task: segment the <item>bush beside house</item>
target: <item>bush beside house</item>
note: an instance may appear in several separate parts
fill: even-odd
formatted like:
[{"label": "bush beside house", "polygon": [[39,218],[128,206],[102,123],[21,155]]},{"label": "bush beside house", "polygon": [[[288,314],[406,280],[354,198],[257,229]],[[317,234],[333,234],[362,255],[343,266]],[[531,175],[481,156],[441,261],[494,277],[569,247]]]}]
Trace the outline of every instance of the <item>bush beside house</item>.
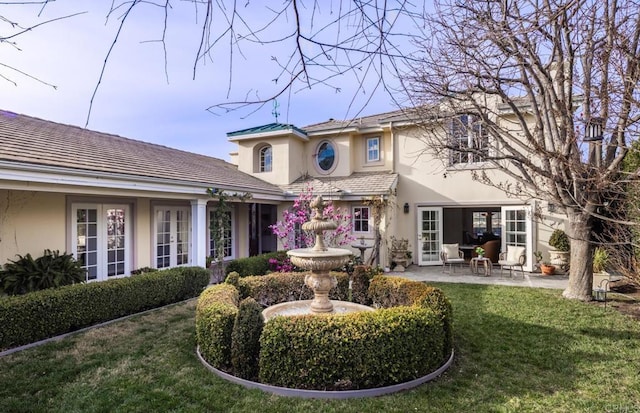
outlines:
[{"label": "bush beside house", "polygon": [[23,295],[6,297],[0,300],[0,350],[34,342],[43,339],[128,315],[198,296],[209,281],[209,273],[206,269],[198,267],[180,267],[141,275],[100,282],[64,286],[59,288],[42,290]]}]

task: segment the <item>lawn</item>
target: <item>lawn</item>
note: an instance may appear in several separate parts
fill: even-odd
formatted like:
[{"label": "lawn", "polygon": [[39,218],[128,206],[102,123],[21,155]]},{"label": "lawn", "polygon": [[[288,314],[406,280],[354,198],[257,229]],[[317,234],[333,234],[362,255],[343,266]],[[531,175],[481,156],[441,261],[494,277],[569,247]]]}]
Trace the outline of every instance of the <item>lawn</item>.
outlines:
[{"label": "lawn", "polygon": [[406,392],[377,398],[339,401],[288,399],[230,384],[209,373],[195,358],[194,301],[138,316],[0,359],[0,409],[5,412],[287,412],[418,412],[422,411],[453,412],[511,411],[576,412],[640,412],[640,322],[608,309],[562,299],[559,291],[495,286],[440,284],[454,305],[456,359],[449,371],[435,381]]}]

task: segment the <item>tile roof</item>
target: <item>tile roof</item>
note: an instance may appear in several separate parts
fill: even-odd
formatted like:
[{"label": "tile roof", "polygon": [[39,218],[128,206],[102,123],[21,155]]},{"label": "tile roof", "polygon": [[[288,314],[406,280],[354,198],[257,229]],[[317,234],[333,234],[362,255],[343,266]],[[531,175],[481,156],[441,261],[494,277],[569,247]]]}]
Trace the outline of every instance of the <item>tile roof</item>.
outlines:
[{"label": "tile roof", "polygon": [[309,184],[313,188],[313,192],[317,194],[328,195],[357,196],[366,196],[387,194],[395,188],[398,178],[398,174],[387,171],[380,172],[357,172],[348,176],[340,177],[331,176],[323,177],[316,177],[304,176],[295,181],[292,184],[280,186],[284,191],[292,193],[296,195],[305,190]]},{"label": "tile roof", "polygon": [[248,191],[282,195],[282,191],[276,186],[239,171],[236,166],[220,159],[192,153],[163,146],[49,121],[6,111],[0,111],[0,160],[5,161],[118,174],[128,177],[135,176],[163,180],[181,181],[193,185],[201,184],[205,187],[214,186],[221,188],[241,188]]},{"label": "tile roof", "polygon": [[314,124],[303,127],[302,129],[309,133],[327,130],[347,128],[366,128],[382,126],[390,122],[405,121],[410,120],[411,116],[407,109],[401,109],[399,110],[371,115],[342,121],[333,119],[327,121]]}]

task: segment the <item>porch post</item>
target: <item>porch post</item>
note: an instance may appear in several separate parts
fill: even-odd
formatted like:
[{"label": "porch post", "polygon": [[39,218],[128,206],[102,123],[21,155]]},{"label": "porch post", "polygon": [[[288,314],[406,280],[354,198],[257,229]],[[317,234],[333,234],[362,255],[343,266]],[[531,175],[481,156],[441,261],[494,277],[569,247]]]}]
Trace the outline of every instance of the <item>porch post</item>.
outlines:
[{"label": "porch post", "polygon": [[191,255],[191,265],[196,266],[205,267],[206,263],[206,239],[207,229],[206,210],[207,200],[204,199],[191,200],[191,246],[192,250]]}]

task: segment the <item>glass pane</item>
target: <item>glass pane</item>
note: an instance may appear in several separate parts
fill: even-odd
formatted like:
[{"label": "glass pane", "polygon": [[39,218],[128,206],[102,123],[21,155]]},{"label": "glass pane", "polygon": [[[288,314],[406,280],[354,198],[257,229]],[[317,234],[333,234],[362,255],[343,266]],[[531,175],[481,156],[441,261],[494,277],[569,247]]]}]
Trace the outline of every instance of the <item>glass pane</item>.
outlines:
[{"label": "glass pane", "polygon": [[93,223],[95,224],[88,224],[88,235],[93,237],[97,236],[97,224]]},{"label": "glass pane", "polygon": [[89,209],[87,210],[88,216],[88,222],[97,222],[97,209]]},{"label": "glass pane", "polygon": [[107,275],[109,276],[113,276],[116,275],[116,268],[115,264],[109,264],[108,267]]},{"label": "glass pane", "polygon": [[95,252],[89,252],[88,255],[88,263],[87,263],[89,266],[93,266],[97,264],[97,253]]}]

